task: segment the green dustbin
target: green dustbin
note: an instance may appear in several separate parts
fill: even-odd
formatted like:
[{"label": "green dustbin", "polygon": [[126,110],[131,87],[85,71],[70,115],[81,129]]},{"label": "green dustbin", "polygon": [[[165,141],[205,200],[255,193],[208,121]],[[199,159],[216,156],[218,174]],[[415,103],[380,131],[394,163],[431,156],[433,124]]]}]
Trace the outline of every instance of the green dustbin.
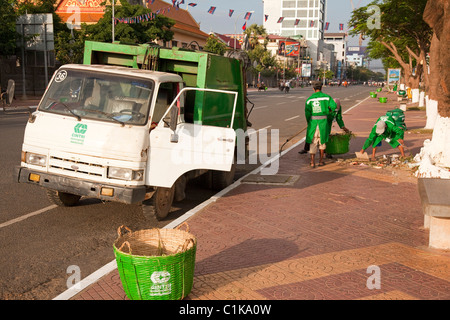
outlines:
[{"label": "green dustbin", "polygon": [[329,136],[329,140],[326,144],[326,148],[325,152],[330,155],[335,154],[344,154],[348,152],[349,152],[349,143],[351,138],[351,134],[332,134]]},{"label": "green dustbin", "polygon": [[406,91],[404,90],[400,90],[399,92],[398,90],[398,95],[403,96],[407,95],[406,94]]},{"label": "green dustbin", "polygon": [[[157,228],[132,232],[127,228],[122,226],[118,231],[119,235],[113,246],[120,278],[127,297],[131,300],[180,300],[187,296],[191,291],[193,284],[196,248],[196,238],[187,231],[176,229],[161,229]],[[122,233],[124,227],[128,232]]]}]

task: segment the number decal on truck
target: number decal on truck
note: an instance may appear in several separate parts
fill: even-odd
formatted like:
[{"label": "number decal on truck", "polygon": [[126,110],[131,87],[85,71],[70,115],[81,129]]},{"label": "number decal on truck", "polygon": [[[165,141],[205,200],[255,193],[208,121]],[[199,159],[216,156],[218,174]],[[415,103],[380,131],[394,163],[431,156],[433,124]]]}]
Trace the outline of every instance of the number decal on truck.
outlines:
[{"label": "number decal on truck", "polygon": [[60,82],[64,81],[67,77],[67,71],[63,70],[61,71],[59,71],[55,76],[55,82]]}]

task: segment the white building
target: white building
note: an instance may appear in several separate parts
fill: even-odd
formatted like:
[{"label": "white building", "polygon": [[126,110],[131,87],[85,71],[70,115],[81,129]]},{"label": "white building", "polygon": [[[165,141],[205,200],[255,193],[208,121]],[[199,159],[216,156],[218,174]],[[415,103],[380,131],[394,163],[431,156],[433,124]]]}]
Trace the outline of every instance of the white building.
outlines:
[{"label": "white building", "polygon": [[363,67],[368,67],[368,64],[366,51],[367,47],[352,46],[348,48],[346,58],[347,63],[348,61],[348,65]]},{"label": "white building", "polygon": [[307,42],[309,54],[313,61],[313,71],[324,59],[323,49],[324,29],[326,10],[326,0],[264,0],[264,16],[268,18],[264,22],[264,27],[268,34],[274,34],[291,37],[301,35]]},{"label": "white building", "polygon": [[336,60],[340,60],[343,64],[346,60],[347,44],[347,34],[345,33],[325,33],[324,37],[324,41],[325,43],[334,45],[334,49],[336,53]]},{"label": "white building", "polygon": [[335,58],[335,62],[334,66],[331,66],[331,70],[335,73],[335,78],[340,79],[345,78],[345,71],[347,59],[348,37],[346,33],[324,33],[324,43],[334,46]]}]

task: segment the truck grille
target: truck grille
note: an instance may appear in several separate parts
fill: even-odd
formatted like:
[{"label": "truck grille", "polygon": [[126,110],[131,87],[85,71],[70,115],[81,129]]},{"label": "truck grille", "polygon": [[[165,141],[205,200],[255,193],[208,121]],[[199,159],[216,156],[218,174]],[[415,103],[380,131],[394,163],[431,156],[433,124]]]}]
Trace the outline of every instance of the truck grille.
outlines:
[{"label": "truck grille", "polygon": [[104,167],[100,164],[90,163],[61,158],[59,157],[51,156],[49,162],[49,171],[61,174],[71,175],[71,173],[75,173],[88,176],[86,177],[93,176],[102,177],[105,171],[106,171]]}]

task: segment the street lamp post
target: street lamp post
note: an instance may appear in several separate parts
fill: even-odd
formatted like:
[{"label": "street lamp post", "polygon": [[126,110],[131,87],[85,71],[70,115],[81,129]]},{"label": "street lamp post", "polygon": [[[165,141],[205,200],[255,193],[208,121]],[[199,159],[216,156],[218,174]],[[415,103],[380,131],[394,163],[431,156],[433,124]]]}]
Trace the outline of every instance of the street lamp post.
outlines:
[{"label": "street lamp post", "polygon": [[[234,50],[236,50],[236,41],[237,25],[237,21],[240,16],[248,12],[241,12],[241,13],[237,15],[235,21],[234,38]],[[247,11],[250,13],[254,13],[254,11]]]},{"label": "street lamp post", "polygon": [[111,0],[112,2],[112,43],[114,43],[115,39],[115,20],[114,22],[115,18],[115,8],[114,4],[115,0]]}]

